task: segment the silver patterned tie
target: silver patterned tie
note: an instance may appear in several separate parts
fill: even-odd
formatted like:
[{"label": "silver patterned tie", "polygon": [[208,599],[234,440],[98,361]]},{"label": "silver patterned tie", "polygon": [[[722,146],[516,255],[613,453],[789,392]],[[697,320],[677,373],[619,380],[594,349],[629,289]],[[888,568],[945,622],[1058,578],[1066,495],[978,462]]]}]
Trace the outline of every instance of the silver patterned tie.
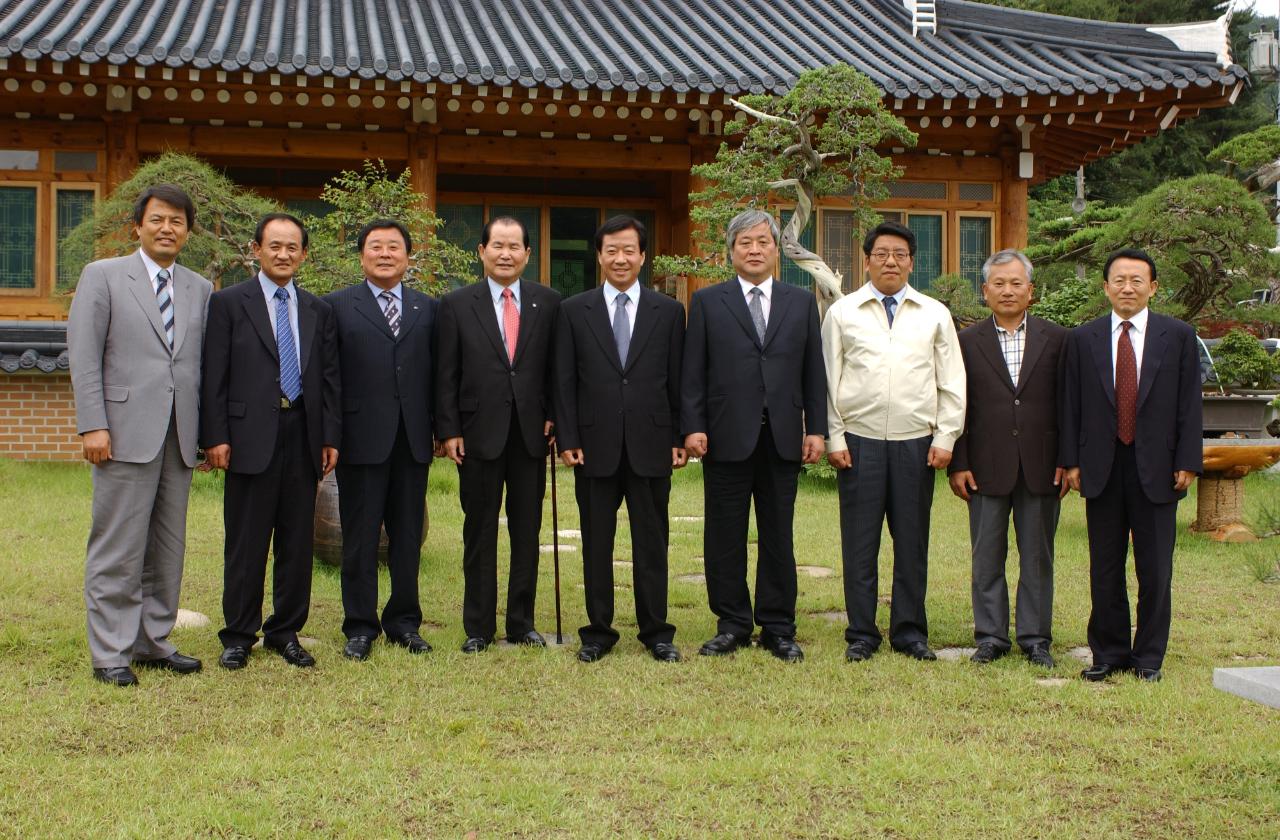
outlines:
[{"label": "silver patterned tie", "polygon": [[612,325],[620,363],[625,366],[629,348],[630,332],[626,309],[629,299],[626,294],[619,294],[615,299],[615,314]]},{"label": "silver patterned tie", "polygon": [[758,288],[752,288],[749,293],[750,298],[749,307],[750,314],[759,339],[762,343],[765,337],[766,325],[762,304],[763,292]]},{"label": "silver patterned tie", "polygon": [[163,268],[156,273],[157,285],[156,296],[160,314],[170,348],[174,347],[174,311],[169,283],[171,276],[169,271]]}]

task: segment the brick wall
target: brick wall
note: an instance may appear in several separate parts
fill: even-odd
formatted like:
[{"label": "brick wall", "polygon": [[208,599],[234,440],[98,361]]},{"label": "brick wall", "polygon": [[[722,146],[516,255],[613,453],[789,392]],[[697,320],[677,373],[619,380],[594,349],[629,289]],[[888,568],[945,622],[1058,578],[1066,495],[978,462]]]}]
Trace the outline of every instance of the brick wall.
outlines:
[{"label": "brick wall", "polygon": [[24,460],[74,460],[80,458],[81,446],[76,430],[73,396],[69,372],[49,374],[36,372],[7,374],[0,372],[0,457]]}]

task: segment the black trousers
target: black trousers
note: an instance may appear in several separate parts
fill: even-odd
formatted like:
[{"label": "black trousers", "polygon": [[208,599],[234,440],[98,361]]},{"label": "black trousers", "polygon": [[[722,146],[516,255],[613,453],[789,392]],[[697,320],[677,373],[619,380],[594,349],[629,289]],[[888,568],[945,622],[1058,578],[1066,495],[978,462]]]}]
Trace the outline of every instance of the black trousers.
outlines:
[{"label": "black trousers", "polygon": [[484,460],[468,455],[458,467],[461,505],[464,513],[463,537],[464,543],[463,563],[464,577],[463,624],[467,636],[492,639],[496,634],[498,517],[502,506],[504,485],[506,492],[506,512],[510,545],[510,566],[505,628],[508,637],[517,637],[533,630],[543,498],[546,484],[546,458],[529,456],[523,442],[516,414],[513,409],[507,443],[500,458]]},{"label": "black trousers", "polygon": [[[1090,583],[1092,607],[1087,635],[1095,663],[1147,669],[1160,669],[1166,652],[1171,622],[1171,589],[1177,502],[1152,504],[1141,487],[1134,447],[1116,442],[1116,454],[1108,481],[1099,497],[1086,500],[1086,519],[1090,552]],[[1134,565],[1138,583],[1137,622],[1131,643],[1130,613],[1125,574],[1130,534],[1133,542]]]},{"label": "black trousers", "polygon": [[[717,632],[749,635],[756,624],[775,637],[792,638],[795,634],[796,572],[793,545],[793,519],[800,463],[782,459],[777,452],[769,425],[764,423],[753,454],[745,461],[723,462],[710,459],[703,461],[705,522],[704,539],[704,566],[710,608],[717,617]],[[754,614],[747,582],[747,538],[752,501],[756,512],[758,547]]]},{"label": "black trousers", "polygon": [[[344,613],[343,632],[348,638],[359,635],[376,638],[381,631],[392,637],[419,631],[422,621],[418,587],[426,491],[429,465],[415,461],[401,420],[389,459],[377,464],[344,464],[340,458],[337,473],[343,540],[341,584]],[[382,528],[387,532],[390,592],[379,621],[378,610],[378,547]]]},{"label": "black trousers", "polygon": [[632,574],[639,641],[648,647],[673,640],[675,628],[666,621],[667,611],[670,477],[646,477],[637,475],[632,469],[624,449],[617,472],[607,477],[584,477],[581,468],[575,469],[575,489],[582,527],[584,583],[588,624],[579,630],[581,642],[601,644],[607,650],[618,641],[619,635],[612,627],[614,612],[614,586],[613,567],[617,512],[622,501],[626,500],[631,531],[632,553]]},{"label": "black trousers", "polygon": [[[218,633],[223,646],[252,646],[260,628],[269,644],[282,645],[295,640],[308,618],[312,578],[314,516],[318,479],[307,444],[307,428],[304,410],[300,407],[280,412],[274,452],[266,470],[254,476],[227,471],[224,488],[224,527],[225,533],[223,610],[226,627]],[[268,548],[274,555],[272,594],[273,614],[263,623],[262,612]]]},{"label": "black trousers", "polygon": [[928,631],[925,607],[930,517],[936,472],[926,464],[931,436],[901,441],[887,441],[846,434],[846,443],[853,460],[852,468],[838,472],[844,586],[849,623],[845,636],[847,643],[862,640],[878,647],[882,638],[876,622],[878,595],[878,560],[883,524],[886,518],[893,544],[893,574],[889,634],[891,646],[899,650],[916,641],[927,642]]}]

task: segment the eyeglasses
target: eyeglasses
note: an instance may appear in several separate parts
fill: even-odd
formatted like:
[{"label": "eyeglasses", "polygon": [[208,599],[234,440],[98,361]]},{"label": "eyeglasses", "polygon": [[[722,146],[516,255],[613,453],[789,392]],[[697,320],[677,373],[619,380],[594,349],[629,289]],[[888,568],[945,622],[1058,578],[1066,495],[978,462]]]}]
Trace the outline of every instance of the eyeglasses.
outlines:
[{"label": "eyeglasses", "polygon": [[908,260],[912,256],[907,250],[895,250],[891,251],[883,250],[875,250],[870,253],[870,258],[878,263],[885,263],[891,255],[895,261],[900,263]]}]

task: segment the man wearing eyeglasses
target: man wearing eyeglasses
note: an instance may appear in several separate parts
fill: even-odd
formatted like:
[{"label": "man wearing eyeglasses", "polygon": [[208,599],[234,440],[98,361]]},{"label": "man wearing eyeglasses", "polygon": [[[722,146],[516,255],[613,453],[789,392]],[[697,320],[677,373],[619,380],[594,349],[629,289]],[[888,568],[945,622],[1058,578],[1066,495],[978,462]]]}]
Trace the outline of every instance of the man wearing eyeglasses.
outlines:
[{"label": "man wearing eyeglasses", "polygon": [[[1114,251],[1104,264],[1104,290],[1113,312],[1073,330],[1066,341],[1063,391],[1060,402],[1060,458],[1068,485],[1085,499],[1090,559],[1091,612],[1087,635],[1094,662],[1080,676],[1095,682],[1131,670],[1141,681],[1159,682],[1170,630],[1172,565],[1176,533],[1176,509],[1195,476],[1202,472],[1202,410],[1198,354],[1194,330],[1185,322],[1149,311],[1148,304],[1157,291],[1156,266],[1149,255],[1137,248]],[[1125,570],[1131,534],[1138,587],[1136,630],[1132,634]]]},{"label": "man wearing eyeglasses", "polygon": [[925,603],[930,515],[936,470],[946,469],[963,426],[966,400],[966,377],[956,332],[948,308],[907,285],[917,244],[913,231],[898,223],[886,221],[874,228],[864,239],[864,269],[870,282],[832,305],[821,328],[828,389],[829,461],[838,471],[844,580],[848,618],[846,659],[851,662],[866,661],[877,651],[882,638],[876,622],[879,547],[883,522],[887,516],[894,552],[889,638],[892,648],[921,661],[937,659],[929,646]]}]

